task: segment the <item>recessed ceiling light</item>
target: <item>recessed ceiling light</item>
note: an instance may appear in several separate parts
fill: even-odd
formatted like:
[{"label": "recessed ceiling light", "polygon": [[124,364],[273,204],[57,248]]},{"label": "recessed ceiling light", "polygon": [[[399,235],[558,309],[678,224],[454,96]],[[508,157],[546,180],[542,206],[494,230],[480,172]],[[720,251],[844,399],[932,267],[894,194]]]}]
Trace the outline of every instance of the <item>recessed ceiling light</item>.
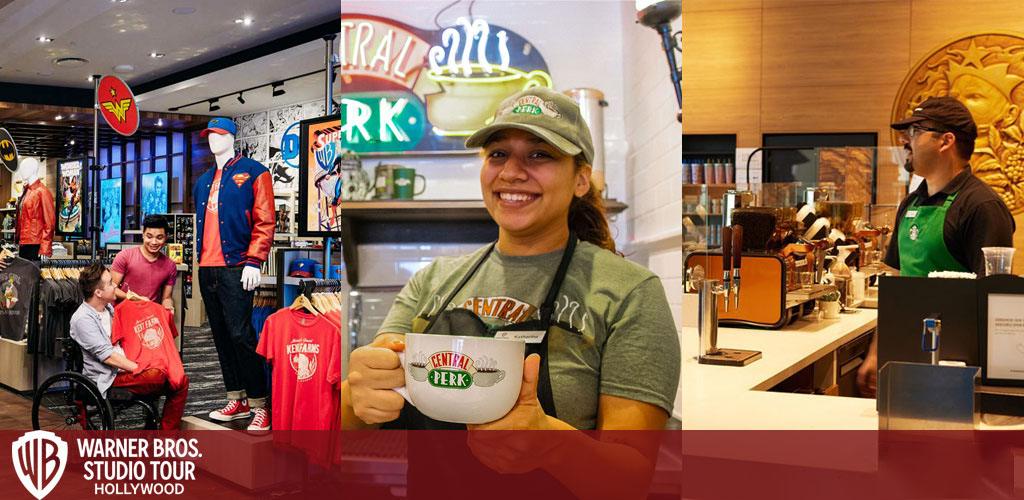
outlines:
[{"label": "recessed ceiling light", "polygon": [[173,13],[179,15],[187,15],[195,13],[196,11],[193,7],[179,7],[172,10]]},{"label": "recessed ceiling light", "polygon": [[127,0],[112,0],[113,3],[126,3]]},{"label": "recessed ceiling light", "polygon": [[130,73],[134,71],[134,67],[131,65],[124,64],[122,65],[118,65],[113,68],[115,72],[120,73]]},{"label": "recessed ceiling light", "polygon": [[75,57],[65,57],[61,58],[55,58],[50,62],[54,65],[63,68],[72,68],[79,67],[83,66],[89,62],[89,61],[83,58]]},{"label": "recessed ceiling light", "polygon": [[152,52],[148,55],[152,58],[161,58],[165,57],[165,54],[162,53]]},{"label": "recessed ceiling light", "polygon": [[61,115],[57,115],[54,119],[59,121],[63,119],[63,116]]},{"label": "recessed ceiling light", "polygon": [[253,21],[252,18],[246,18],[242,18],[236,19],[233,21],[237,24],[251,25]]},{"label": "recessed ceiling light", "polygon": [[163,124],[162,117],[160,120],[159,118],[156,124],[158,127],[163,126]]},{"label": "recessed ceiling light", "polygon": [[91,82],[95,81],[94,80],[93,76],[89,76],[87,79],[87,81]]},{"label": "recessed ceiling light", "polygon": [[71,139],[70,141],[70,145],[75,145],[75,143],[76,143],[74,139]]},{"label": "recessed ceiling light", "polygon": [[51,42],[54,40],[45,36],[41,36],[37,38],[37,41],[46,43]]}]

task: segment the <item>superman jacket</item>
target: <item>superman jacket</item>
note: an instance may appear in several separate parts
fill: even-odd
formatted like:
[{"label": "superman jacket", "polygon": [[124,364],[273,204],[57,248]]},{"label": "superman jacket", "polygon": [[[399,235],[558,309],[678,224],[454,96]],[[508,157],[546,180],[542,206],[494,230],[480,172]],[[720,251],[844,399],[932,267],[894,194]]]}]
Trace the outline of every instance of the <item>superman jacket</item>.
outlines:
[{"label": "superman jacket", "polygon": [[[257,268],[267,259],[272,244],[275,225],[274,195],[271,174],[268,169],[256,161],[243,157],[240,153],[225,164],[220,181],[218,208],[222,253],[227,267],[242,264]],[[193,188],[193,195],[196,205],[197,220],[196,235],[196,253],[201,256],[203,242],[206,207],[217,168],[212,168],[199,177]]]}]

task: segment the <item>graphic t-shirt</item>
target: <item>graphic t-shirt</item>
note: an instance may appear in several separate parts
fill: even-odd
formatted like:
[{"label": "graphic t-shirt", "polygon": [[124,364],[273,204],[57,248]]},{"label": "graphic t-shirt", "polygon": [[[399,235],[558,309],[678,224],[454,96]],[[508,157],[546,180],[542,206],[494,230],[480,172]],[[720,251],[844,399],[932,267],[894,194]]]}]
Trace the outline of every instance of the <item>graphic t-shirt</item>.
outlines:
[{"label": "graphic t-shirt", "polygon": [[219,194],[221,183],[221,176],[223,169],[217,168],[211,185],[209,197],[207,201],[203,235],[203,247],[201,251],[199,265],[203,267],[221,267],[226,266],[223,256],[221,244],[219,210]]},{"label": "graphic t-shirt", "polygon": [[341,342],[340,325],[322,315],[314,315],[304,311],[284,309],[267,318],[256,352],[266,358],[274,367],[272,379],[272,425],[275,430],[330,430],[337,411],[335,393],[340,380]]},{"label": "graphic t-shirt", "polygon": [[116,345],[119,341],[127,358],[139,364],[142,369],[155,368],[165,373],[172,388],[177,389],[183,385],[185,375],[181,359],[174,342],[178,334],[170,313],[166,308],[157,303],[146,301],[125,301],[114,308],[114,315],[111,342]]},{"label": "graphic t-shirt", "polygon": [[[552,320],[560,326],[548,334],[549,377],[558,418],[579,429],[596,429],[599,396],[605,394],[648,403],[672,412],[679,378],[680,354],[677,328],[660,279],[648,269],[587,242],[580,242],[576,249],[555,303]],[[551,285],[563,250],[532,256],[507,256],[495,249],[472,278],[447,307],[463,307],[474,312],[488,325],[499,327],[539,318],[539,309]],[[485,251],[486,246],[471,254],[454,258],[440,257],[414,275],[398,295],[378,333],[411,333],[413,318],[422,313],[435,314],[443,305],[444,300]]]},{"label": "graphic t-shirt", "polygon": [[40,271],[34,264],[27,260],[15,257],[0,274],[0,337],[10,340],[17,341],[23,340],[27,335],[29,320],[30,303],[39,283]]},{"label": "graphic t-shirt", "polygon": [[164,287],[174,285],[177,274],[176,267],[172,260],[161,252],[155,261],[151,262],[144,256],[140,246],[118,252],[110,269],[124,275],[120,288],[126,293],[130,291],[147,298],[154,302],[159,302],[162,298]]}]

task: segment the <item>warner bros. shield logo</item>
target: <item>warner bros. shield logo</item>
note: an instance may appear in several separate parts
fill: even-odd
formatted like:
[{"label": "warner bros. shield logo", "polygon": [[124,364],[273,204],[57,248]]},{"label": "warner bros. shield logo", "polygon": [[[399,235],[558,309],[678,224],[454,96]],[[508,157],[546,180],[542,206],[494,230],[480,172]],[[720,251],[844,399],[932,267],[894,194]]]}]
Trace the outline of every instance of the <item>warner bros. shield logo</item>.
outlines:
[{"label": "warner bros. shield logo", "polygon": [[12,444],[12,456],[15,470],[25,488],[36,498],[41,500],[52,491],[59,481],[64,471],[68,456],[68,445],[54,433],[46,431],[32,431],[25,434]]}]

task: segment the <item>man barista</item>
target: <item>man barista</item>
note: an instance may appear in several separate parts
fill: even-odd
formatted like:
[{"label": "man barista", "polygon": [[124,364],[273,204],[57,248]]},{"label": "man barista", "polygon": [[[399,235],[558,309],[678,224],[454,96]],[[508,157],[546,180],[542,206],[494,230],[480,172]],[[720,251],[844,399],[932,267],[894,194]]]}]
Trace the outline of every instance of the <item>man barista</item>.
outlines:
[{"label": "man barista", "polygon": [[193,188],[197,217],[196,250],[199,254],[199,278],[200,290],[207,312],[221,367],[228,398],[226,407],[209,413],[212,420],[225,421],[254,417],[248,430],[270,430],[270,416],[266,407],[268,391],[264,369],[264,359],[256,354],[257,338],[251,323],[253,292],[260,282],[260,265],[266,260],[272,243],[275,221],[272,176],[266,167],[235,152],[236,124],[228,118],[214,118],[200,136],[208,137],[211,153],[215,156],[216,168],[206,171],[197,181]]},{"label": "man barista", "polygon": [[[927,276],[930,271],[972,272],[982,276],[986,273],[982,247],[997,246],[1010,247],[1015,226],[1012,216],[1002,199],[987,185],[973,174],[969,163],[977,136],[977,127],[968,109],[954,97],[932,97],[914,109],[910,117],[892,124],[892,128],[901,132],[900,139],[909,156],[903,168],[922,177],[924,181],[899,204],[893,235],[884,262],[904,276]],[[863,395],[874,395],[877,372],[877,337],[872,343],[868,357],[858,371],[858,385]]]}]

